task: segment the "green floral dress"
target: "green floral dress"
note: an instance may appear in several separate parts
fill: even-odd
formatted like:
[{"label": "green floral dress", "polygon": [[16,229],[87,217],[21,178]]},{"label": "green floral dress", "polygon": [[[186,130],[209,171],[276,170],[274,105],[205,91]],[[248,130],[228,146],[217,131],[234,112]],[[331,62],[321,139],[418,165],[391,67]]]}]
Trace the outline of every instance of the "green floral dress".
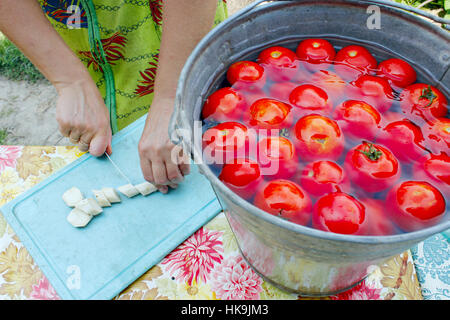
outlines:
[{"label": "green floral dress", "polygon": [[[78,56],[88,69],[97,86],[105,99],[109,108],[114,108],[115,121],[111,120],[113,131],[119,130],[146,114],[152,102],[155,76],[157,67],[162,27],[162,14],[163,0],[39,0],[41,6],[51,23],[68,45]],[[215,26],[227,17],[226,0],[218,0],[218,4],[215,21]],[[95,32],[104,52],[99,53],[91,41]],[[101,63],[102,57],[106,64]]]}]

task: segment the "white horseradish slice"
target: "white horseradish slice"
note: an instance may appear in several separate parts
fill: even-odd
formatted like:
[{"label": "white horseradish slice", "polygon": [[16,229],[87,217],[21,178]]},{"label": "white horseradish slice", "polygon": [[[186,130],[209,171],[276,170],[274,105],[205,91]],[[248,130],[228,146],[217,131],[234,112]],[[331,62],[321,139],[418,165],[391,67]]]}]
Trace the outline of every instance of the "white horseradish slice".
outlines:
[{"label": "white horseradish slice", "polygon": [[79,202],[83,200],[83,196],[81,192],[78,188],[74,187],[73,187],[64,192],[64,193],[62,196],[63,201],[70,207],[75,207],[75,205]]},{"label": "white horseradish slice", "polygon": [[113,203],[117,203],[121,202],[120,196],[117,193],[114,188],[106,187],[101,189],[107,199],[111,204]]},{"label": "white horseradish slice", "polygon": [[156,191],[157,191],[157,189],[154,185],[147,181],[140,184],[134,186],[143,196],[146,196]]},{"label": "white horseradish slice", "polygon": [[97,201],[101,208],[102,207],[110,207],[111,205],[110,201],[108,199],[102,190],[92,190],[93,193]]},{"label": "white horseradish slice", "polygon": [[139,195],[139,190],[131,184],[126,184],[128,185],[124,185],[117,188],[119,192],[120,192],[125,195],[129,198],[136,196],[138,193]]},{"label": "white horseradish slice", "polygon": [[87,198],[89,199],[84,199],[76,204],[75,208],[80,210],[91,216],[95,216],[101,213],[103,210],[97,202],[97,201],[91,198]]},{"label": "white horseradish slice", "polygon": [[92,215],[87,214],[83,211],[79,209],[75,208],[71,210],[71,211],[67,217],[67,221],[73,226],[79,228],[84,227],[90,222],[93,217]]}]

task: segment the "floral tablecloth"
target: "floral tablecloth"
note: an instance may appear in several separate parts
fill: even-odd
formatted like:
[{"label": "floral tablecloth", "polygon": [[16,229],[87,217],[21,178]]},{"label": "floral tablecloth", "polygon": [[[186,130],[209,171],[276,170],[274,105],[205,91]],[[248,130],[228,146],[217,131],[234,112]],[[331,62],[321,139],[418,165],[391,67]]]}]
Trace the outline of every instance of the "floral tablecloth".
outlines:
[{"label": "floral tablecloth", "polygon": [[[137,299],[307,299],[283,291],[264,281],[253,271],[241,256],[233,235],[224,213],[221,213],[197,231],[155,266],[150,269],[114,299]],[[338,295],[322,298],[330,299],[450,299],[450,243],[441,235],[436,235],[374,269],[366,279],[354,288]],[[82,155],[75,147],[42,147],[0,146],[0,206],[9,201]],[[59,299],[57,294],[12,229],[0,213],[0,299]]]}]

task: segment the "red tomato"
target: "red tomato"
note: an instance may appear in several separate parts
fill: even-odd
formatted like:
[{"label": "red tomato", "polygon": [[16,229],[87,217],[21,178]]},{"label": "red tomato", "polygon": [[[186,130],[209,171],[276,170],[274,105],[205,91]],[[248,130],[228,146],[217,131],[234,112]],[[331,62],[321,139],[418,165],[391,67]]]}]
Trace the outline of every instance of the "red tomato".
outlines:
[{"label": "red tomato", "polygon": [[308,84],[297,86],[290,94],[289,100],[292,105],[303,110],[308,111],[313,111],[318,113],[327,114],[331,112],[332,108],[332,103],[326,92],[322,89],[316,86]]},{"label": "red tomato", "polygon": [[311,83],[323,89],[330,97],[335,103],[344,99],[345,91],[347,84],[344,80],[337,75],[337,74],[327,70],[320,70],[312,75],[310,79]]},{"label": "red tomato", "polygon": [[297,86],[298,85],[292,82],[277,82],[279,83],[274,83],[270,88],[269,96],[273,98],[284,102],[289,103],[289,95]]},{"label": "red tomato", "polygon": [[280,129],[289,127],[292,125],[292,121],[291,106],[278,100],[274,99],[267,98],[263,98],[256,101],[252,104],[248,111],[244,115],[244,122],[249,123],[249,125],[255,127],[265,129]]},{"label": "red tomato", "polygon": [[309,197],[302,189],[302,188],[293,182],[288,180],[279,179],[266,183],[263,187],[259,189],[255,196],[254,205],[259,208],[271,214],[282,218],[297,224],[306,225],[308,224],[311,218],[312,205]]},{"label": "red tomato", "polygon": [[444,151],[448,155],[450,155],[450,119],[446,118],[439,118],[434,120],[423,126],[424,130],[424,134],[427,141],[427,144],[434,153],[438,154]]},{"label": "red tomato", "polygon": [[225,164],[222,169],[219,178],[224,184],[234,192],[243,198],[248,199],[252,198],[255,192],[260,186],[263,181],[258,163],[257,162],[247,158],[237,158],[232,161]]},{"label": "red tomato", "polygon": [[423,145],[424,139],[421,129],[416,124],[406,119],[388,124],[381,132],[378,138],[378,142],[389,148],[400,161],[407,161],[414,160],[424,155],[426,151]]},{"label": "red tomato", "polygon": [[386,200],[386,206],[389,210],[390,217],[403,231],[413,231],[434,225],[440,221],[444,215],[446,207],[445,200],[440,191],[427,182],[421,181],[406,181],[395,186],[388,194]]},{"label": "red tomato", "polygon": [[331,160],[337,160],[343,151],[345,142],[344,137],[337,123],[332,119],[316,114],[301,117],[297,122],[295,126],[295,135],[297,139],[297,146],[299,150],[299,155],[305,160],[318,160],[322,159]]},{"label": "red tomato", "polygon": [[400,95],[400,105],[404,113],[413,120],[421,120],[430,121],[440,117],[445,117],[447,110],[447,99],[441,91],[430,85],[422,83],[416,83],[405,88]]},{"label": "red tomato", "polygon": [[414,166],[413,170],[414,178],[418,180],[428,181],[434,185],[443,193],[450,196],[450,156],[442,153],[438,155],[430,154],[420,159]]},{"label": "red tomato", "polygon": [[236,89],[243,89],[247,90],[260,89],[265,85],[266,79],[263,67],[256,63],[251,61],[240,61],[232,64],[229,68],[227,72],[227,79],[230,84]]},{"label": "red tomato", "polygon": [[367,224],[368,228],[367,235],[381,236],[386,235],[393,235],[397,233],[394,225],[391,221],[390,218],[386,212],[385,204],[383,200],[380,200],[368,198],[366,199],[360,199],[360,202],[364,205],[365,209]]},{"label": "red tomato", "polygon": [[361,235],[366,233],[367,229],[367,225],[365,215],[365,206],[352,196],[342,192],[335,192],[324,196],[317,201],[314,207],[312,222],[314,228],[330,232],[342,234],[348,234]]},{"label": "red tomato", "polygon": [[300,185],[313,196],[321,196],[332,192],[341,191],[347,191],[349,188],[349,182],[344,171],[336,162],[322,160],[309,163],[302,171],[300,179]]},{"label": "red tomato", "polygon": [[268,75],[272,80],[277,82],[284,81],[288,81],[292,79],[297,73],[299,69],[299,65],[296,54],[292,50],[279,46],[274,46],[266,49],[261,52],[258,57],[257,62],[264,67]]},{"label": "red tomato", "polygon": [[221,165],[230,161],[238,157],[243,157],[248,154],[251,145],[255,143],[256,139],[255,135],[250,131],[249,131],[245,125],[237,122],[224,122],[206,130],[203,135],[202,139],[203,143],[203,157],[208,164],[212,164]]},{"label": "red tomato", "polygon": [[367,74],[371,72],[376,69],[377,65],[377,61],[368,50],[361,46],[355,45],[350,45],[341,49],[336,55],[334,65],[335,63],[335,70],[338,75],[345,80],[354,80],[362,74]]},{"label": "red tomato", "polygon": [[233,89],[229,87],[225,87],[216,91],[209,96],[205,102],[203,107],[202,114],[203,119],[208,120],[220,121],[239,120],[242,116],[243,110],[244,112],[246,106],[246,102],[244,98],[240,93]]},{"label": "red tomato", "polygon": [[291,141],[287,138],[279,136],[275,136],[271,137],[267,137],[260,140],[258,144],[258,161],[262,172],[266,179],[276,179],[280,178],[287,179],[293,176],[297,170],[298,165],[296,153],[295,149]]},{"label": "red tomato", "polygon": [[336,53],[334,48],[330,42],[324,39],[308,39],[301,41],[296,50],[297,57],[301,60],[307,62],[305,65],[306,68],[312,71],[316,71],[330,67],[332,63]]},{"label": "red tomato", "polygon": [[370,105],[362,101],[354,100],[348,100],[337,106],[334,112],[334,118],[338,123],[346,135],[354,139],[364,139],[373,140],[378,132],[381,120],[381,115],[377,110]]},{"label": "red tomato", "polygon": [[387,80],[376,76],[366,75],[361,75],[356,81],[352,82],[349,88],[349,93],[357,100],[361,100],[369,104],[377,109],[380,113],[384,113],[392,106],[393,98],[393,91],[389,84]]},{"label": "red tomato", "polygon": [[391,84],[397,87],[403,88],[412,84],[416,81],[416,73],[412,66],[408,63],[402,59],[392,58],[381,62],[378,67],[377,75],[388,80]]},{"label": "red tomato", "polygon": [[395,156],[386,148],[380,145],[376,145],[368,142],[363,142],[363,143],[349,151],[346,158],[344,167],[351,181],[367,192],[378,192],[386,189],[391,186],[400,176],[401,172],[401,168]]}]

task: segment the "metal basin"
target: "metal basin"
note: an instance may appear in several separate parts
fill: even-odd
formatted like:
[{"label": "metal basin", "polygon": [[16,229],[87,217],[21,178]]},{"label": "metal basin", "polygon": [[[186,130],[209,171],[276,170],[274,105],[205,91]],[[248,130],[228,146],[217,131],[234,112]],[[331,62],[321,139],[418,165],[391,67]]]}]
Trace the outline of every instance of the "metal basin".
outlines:
[{"label": "metal basin", "polygon": [[[221,182],[208,166],[202,163],[201,136],[194,134],[194,122],[199,120],[204,99],[219,86],[229,65],[238,60],[255,58],[255,52],[274,44],[280,44],[292,48],[303,38],[320,37],[328,39],[338,47],[353,43],[364,44],[379,60],[394,55],[410,62],[422,77],[417,80],[435,85],[448,96],[450,84],[450,39],[447,31],[421,17],[401,9],[399,5],[389,1],[285,1],[259,2],[244,9],[212,30],[199,44],[189,58],[182,72],[178,86],[175,109],[172,119],[170,133],[174,142],[182,143],[216,191],[243,255],[252,268],[267,280],[282,288],[304,295],[330,295],[347,289],[355,285],[367,275],[373,265],[377,265],[437,233],[450,228],[449,211],[438,225],[417,231],[389,236],[357,236],[329,233],[294,224],[264,212],[236,195]],[[368,5],[376,5],[381,10],[380,29],[368,28]]]}]

